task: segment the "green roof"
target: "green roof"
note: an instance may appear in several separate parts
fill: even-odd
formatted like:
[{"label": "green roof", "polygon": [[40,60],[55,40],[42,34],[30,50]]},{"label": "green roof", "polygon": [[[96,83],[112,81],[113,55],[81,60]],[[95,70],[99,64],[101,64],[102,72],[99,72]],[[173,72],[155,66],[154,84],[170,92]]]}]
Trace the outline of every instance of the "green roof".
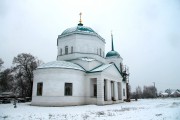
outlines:
[{"label": "green roof", "polygon": [[111,50],[113,51],[109,51],[106,55],[106,57],[120,57],[120,54],[118,52]]},{"label": "green roof", "polygon": [[94,30],[89,27],[83,26],[78,25],[78,26],[70,28],[67,29],[63,31],[61,35],[67,35],[72,33],[76,33],[80,32],[83,33],[96,34],[97,36],[97,34]]}]

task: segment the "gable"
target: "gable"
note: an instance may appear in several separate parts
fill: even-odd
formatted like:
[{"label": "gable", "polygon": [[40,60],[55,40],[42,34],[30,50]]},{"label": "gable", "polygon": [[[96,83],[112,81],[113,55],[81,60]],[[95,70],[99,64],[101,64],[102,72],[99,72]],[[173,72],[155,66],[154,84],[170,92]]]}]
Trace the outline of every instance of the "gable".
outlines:
[{"label": "gable", "polygon": [[104,70],[102,72],[104,76],[111,77],[118,79],[121,79],[122,77],[119,71],[113,63],[112,65],[107,68]]},{"label": "gable", "polygon": [[104,64],[102,65],[101,65],[89,71],[86,72],[88,73],[92,73],[101,72],[102,73],[104,77],[111,79],[122,79],[122,77],[119,70],[118,69],[115,64]]}]

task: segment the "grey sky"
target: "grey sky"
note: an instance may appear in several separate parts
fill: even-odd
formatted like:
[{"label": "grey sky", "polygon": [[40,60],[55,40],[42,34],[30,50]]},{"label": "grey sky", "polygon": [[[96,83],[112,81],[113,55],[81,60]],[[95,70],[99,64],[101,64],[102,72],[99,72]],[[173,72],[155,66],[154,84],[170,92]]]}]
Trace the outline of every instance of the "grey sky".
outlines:
[{"label": "grey sky", "polygon": [[56,44],[57,36],[63,32],[67,28],[72,27],[77,25],[79,20],[79,12],[83,13],[82,19],[85,26],[89,26],[102,36],[106,41],[106,53],[111,49],[110,32],[112,29],[114,37],[115,50],[118,51],[124,60],[124,64],[128,65],[130,69],[130,83],[133,89],[138,85],[142,86],[145,85],[152,85],[154,81],[159,91],[168,88],[180,89],[180,13],[180,0],[78,0],[74,1],[70,0],[0,0],[0,56],[5,62],[4,66],[9,68],[12,64],[13,57],[20,53],[30,53],[45,62],[53,61],[56,60],[57,51]]}]

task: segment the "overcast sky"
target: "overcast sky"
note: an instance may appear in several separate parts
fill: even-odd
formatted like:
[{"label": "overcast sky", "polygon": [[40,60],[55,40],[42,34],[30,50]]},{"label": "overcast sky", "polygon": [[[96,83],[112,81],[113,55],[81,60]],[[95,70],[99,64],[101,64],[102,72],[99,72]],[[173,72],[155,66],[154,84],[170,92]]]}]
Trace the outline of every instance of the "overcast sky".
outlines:
[{"label": "overcast sky", "polygon": [[129,66],[130,74],[130,84],[133,90],[136,86],[153,85],[154,81],[159,92],[168,88],[176,89],[180,89],[180,0],[0,0],[0,58],[3,58],[5,68],[10,67],[12,64],[13,57],[20,53],[30,53],[45,62],[48,62],[56,60],[57,52],[57,45],[56,47],[57,38],[65,29],[76,26],[79,20],[79,13],[82,12],[82,18],[84,26],[88,26],[93,29],[106,40],[106,53],[111,50],[111,38],[110,31],[113,30],[115,51],[118,51],[123,59],[123,63]]}]

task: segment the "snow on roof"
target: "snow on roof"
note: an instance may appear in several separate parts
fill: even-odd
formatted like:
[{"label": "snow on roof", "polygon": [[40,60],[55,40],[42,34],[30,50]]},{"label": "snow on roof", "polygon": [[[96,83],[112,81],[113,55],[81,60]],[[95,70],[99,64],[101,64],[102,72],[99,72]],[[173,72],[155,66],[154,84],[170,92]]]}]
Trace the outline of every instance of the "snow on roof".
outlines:
[{"label": "snow on roof", "polygon": [[106,65],[102,65],[90,71],[91,72],[97,72],[105,70],[107,68],[113,64],[104,64]]},{"label": "snow on roof", "polygon": [[176,94],[180,94],[180,92],[178,91],[174,91],[170,94],[172,95]]},{"label": "snow on roof", "polygon": [[168,93],[159,93],[162,95],[168,95]]},{"label": "snow on roof", "polygon": [[9,95],[13,94],[13,92],[2,92],[1,95]]},{"label": "snow on roof", "polygon": [[85,57],[83,58],[78,58],[81,60],[89,62],[96,60],[94,59]]},{"label": "snow on roof", "polygon": [[52,61],[54,62],[49,62],[39,66],[37,69],[52,68],[63,68],[74,69],[78,70],[85,71],[82,67],[76,64],[70,62],[62,61]]}]

